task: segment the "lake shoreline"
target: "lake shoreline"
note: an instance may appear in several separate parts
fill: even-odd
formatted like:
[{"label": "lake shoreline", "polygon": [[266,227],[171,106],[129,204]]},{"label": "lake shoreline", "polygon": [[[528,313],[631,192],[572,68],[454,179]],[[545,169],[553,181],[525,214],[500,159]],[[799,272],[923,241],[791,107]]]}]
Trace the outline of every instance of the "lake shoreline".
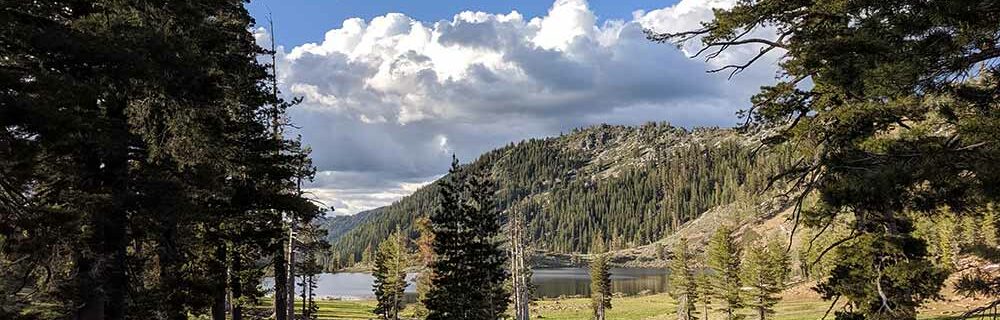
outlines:
[{"label": "lake shoreline", "polygon": [[[590,283],[589,268],[539,268],[533,270],[532,282],[535,286],[535,293],[538,297],[547,299],[560,298],[588,297],[590,293]],[[347,301],[374,299],[374,294],[372,290],[374,279],[369,272],[340,272],[319,274],[318,287],[313,290],[317,298],[329,300],[337,299]],[[646,268],[611,268],[612,290],[623,296],[634,296],[642,294],[654,294],[666,292],[669,286],[668,271],[664,269]],[[416,290],[415,281],[417,273],[409,272],[407,276],[408,285],[405,292],[409,299],[415,299]],[[271,289],[271,279],[264,279],[264,289]]]}]

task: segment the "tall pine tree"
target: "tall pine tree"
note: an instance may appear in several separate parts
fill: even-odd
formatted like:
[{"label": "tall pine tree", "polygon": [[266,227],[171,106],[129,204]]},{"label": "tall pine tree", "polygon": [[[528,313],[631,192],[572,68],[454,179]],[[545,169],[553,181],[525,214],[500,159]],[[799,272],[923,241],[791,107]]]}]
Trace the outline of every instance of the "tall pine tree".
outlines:
[{"label": "tall pine tree", "polygon": [[724,312],[727,320],[732,320],[739,317],[736,311],[742,308],[740,272],[741,254],[741,249],[736,239],[732,228],[728,225],[723,225],[718,228],[710,239],[707,251],[707,266],[711,270],[709,283],[712,294],[720,303],[718,310]]},{"label": "tall pine tree", "polygon": [[591,254],[593,258],[590,264],[590,287],[591,305],[593,313],[593,318],[597,320],[604,320],[606,317],[607,310],[612,308],[612,296],[613,296],[610,277],[610,266],[604,239],[602,234],[598,233],[594,237],[592,244]]},{"label": "tall pine tree", "polygon": [[743,284],[750,288],[746,295],[746,306],[752,309],[758,320],[765,320],[771,318],[775,312],[773,307],[781,300],[778,296],[784,289],[790,270],[788,255],[781,241],[776,238],[766,242],[760,241],[751,244],[745,251],[741,273]]},{"label": "tall pine tree", "polygon": [[671,295],[677,302],[677,310],[676,312],[678,320],[693,320],[697,319],[696,301],[698,301],[698,290],[696,261],[695,255],[691,252],[686,238],[680,238],[675,245],[672,254],[673,256],[670,265],[670,281]]},{"label": "tall pine tree", "polygon": [[[263,294],[256,289],[263,271],[253,263],[267,256],[263,249],[281,234],[271,226],[277,209],[315,213],[315,206],[285,188],[294,177],[308,177],[307,156],[297,143],[269,133],[266,117],[273,105],[283,105],[265,81],[271,76],[256,57],[264,52],[249,31],[254,23],[240,1],[174,1],[165,6],[151,1],[68,1],[3,1],[0,5],[0,56],[5,57],[0,73],[0,160],[0,207],[15,214],[2,216],[0,258],[1,318],[35,317],[42,311],[56,318],[95,319],[153,318],[185,319],[190,315],[224,317],[227,292],[234,298],[233,317],[239,319],[240,305]],[[30,284],[30,301],[19,293]],[[28,307],[32,304],[47,304],[46,311]]]},{"label": "tall pine tree", "polygon": [[495,196],[496,190],[487,172],[463,172],[454,157],[448,178],[439,185],[439,204],[430,218],[434,234],[433,244],[435,259],[431,266],[434,277],[434,284],[423,303],[429,311],[427,319],[433,320],[444,319],[494,320],[504,317],[509,301],[509,294],[503,286],[509,275],[505,269],[507,254],[500,246],[502,239],[498,238],[501,229]]},{"label": "tall pine tree", "polygon": [[420,318],[425,318],[429,312],[423,303],[427,298],[427,296],[433,286],[434,280],[433,270],[430,268],[434,260],[434,251],[433,244],[434,234],[428,217],[420,217],[416,223],[417,228],[419,235],[416,241],[417,249],[417,258],[420,269],[416,279],[417,304],[413,313]]},{"label": "tall pine tree", "polygon": [[407,285],[406,279],[407,255],[403,234],[397,230],[388,241],[383,241],[375,254],[373,271],[374,283],[374,291],[377,302],[374,313],[384,320],[399,320],[399,314],[404,306],[404,291]]}]

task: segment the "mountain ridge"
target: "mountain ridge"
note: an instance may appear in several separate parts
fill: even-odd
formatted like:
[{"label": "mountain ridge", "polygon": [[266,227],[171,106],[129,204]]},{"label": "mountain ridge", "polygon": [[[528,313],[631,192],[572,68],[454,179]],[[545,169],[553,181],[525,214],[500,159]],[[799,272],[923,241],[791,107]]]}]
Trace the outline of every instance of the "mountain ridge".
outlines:
[{"label": "mountain ridge", "polygon": [[[710,209],[756,195],[770,177],[787,164],[788,153],[768,149],[758,153],[764,133],[741,133],[733,129],[713,128],[684,129],[664,123],[648,123],[640,126],[601,125],[578,129],[559,136],[541,139],[529,139],[492,150],[463,166],[463,170],[489,170],[498,183],[499,210],[517,209],[527,211],[529,235],[536,249],[559,253],[586,253],[594,232],[602,232],[613,249],[633,248],[657,242]],[[366,211],[350,217],[336,217],[324,226],[331,231],[328,238],[343,262],[357,261],[398,227],[411,237],[417,236],[412,223],[417,217],[429,214],[435,205],[436,181],[389,205]]]}]

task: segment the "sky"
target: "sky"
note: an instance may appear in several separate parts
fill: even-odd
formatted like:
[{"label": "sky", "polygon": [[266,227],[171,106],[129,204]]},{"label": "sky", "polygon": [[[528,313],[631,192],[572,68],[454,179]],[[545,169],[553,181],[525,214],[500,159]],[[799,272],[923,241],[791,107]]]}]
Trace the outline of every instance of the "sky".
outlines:
[{"label": "sky", "polygon": [[[275,24],[277,42],[288,47],[296,46],[321,39],[327,30],[340,27],[343,21],[352,18],[361,18],[367,20],[392,12],[404,14],[418,21],[433,22],[441,20],[451,20],[455,14],[464,11],[477,11],[499,13],[508,13],[515,10],[527,17],[544,16],[554,2],[544,0],[427,0],[423,1],[405,0],[253,0],[247,7],[260,25],[265,26],[270,18]],[[677,0],[604,0],[590,2],[591,9],[601,21],[612,19],[630,19],[636,10],[651,10],[674,4]]]},{"label": "sky", "polygon": [[[561,0],[457,1],[256,0],[247,6],[261,27],[254,30],[259,44],[270,47],[267,15],[273,17],[278,56],[279,87],[286,98],[301,97],[304,102],[288,112],[298,134],[310,148],[318,173],[306,191],[339,214],[352,214],[392,203],[446,173],[452,154],[467,163],[486,151],[528,138],[555,136],[575,128],[605,123],[631,125],[660,120],[680,126],[731,126],[740,121],[734,113],[748,106],[751,94],[775,80],[779,53],[773,53],[730,81],[727,74],[709,74],[706,70],[751,58],[759,48],[743,47],[730,50],[710,61],[689,58],[699,47],[697,40],[679,45],[653,43],[645,39],[643,28],[666,33],[693,29],[712,17],[712,9],[732,6],[735,0],[682,0],[675,2],[632,0]],[[767,29],[753,32],[766,35]]]}]

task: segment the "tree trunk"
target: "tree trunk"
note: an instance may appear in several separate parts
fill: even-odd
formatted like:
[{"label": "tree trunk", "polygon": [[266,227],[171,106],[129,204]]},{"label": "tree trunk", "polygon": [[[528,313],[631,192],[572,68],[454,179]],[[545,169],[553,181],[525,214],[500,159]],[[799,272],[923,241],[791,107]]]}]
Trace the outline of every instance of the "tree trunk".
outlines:
[{"label": "tree trunk", "polygon": [[295,320],[295,308],[294,304],[295,298],[295,249],[294,244],[295,220],[294,215],[292,215],[289,223],[288,246],[287,253],[288,251],[287,284],[288,288],[287,290],[288,302],[286,311],[288,320]]},{"label": "tree trunk", "polygon": [[678,320],[688,320],[687,301],[687,296],[685,295],[681,295],[677,301],[678,305],[678,309],[677,314]]},{"label": "tree trunk", "polygon": [[130,201],[128,162],[129,156],[129,136],[127,120],[124,111],[125,101],[116,104],[114,108],[109,108],[108,116],[113,122],[113,137],[108,155],[104,162],[105,167],[104,180],[111,192],[111,209],[105,213],[109,215],[103,222],[107,224],[104,231],[105,239],[105,249],[103,250],[110,259],[111,264],[108,269],[107,290],[108,299],[105,311],[106,320],[122,320],[126,318],[126,298],[128,290],[127,261],[127,251],[128,241],[127,237],[128,219],[127,209]]},{"label": "tree trunk", "polygon": [[309,293],[309,287],[307,277],[304,273],[301,277],[302,279],[302,291],[301,295],[302,305],[301,314],[304,318],[308,317]]},{"label": "tree trunk", "polygon": [[226,320],[226,296],[225,291],[221,291],[213,294],[213,302],[211,308],[211,314],[213,320]]},{"label": "tree trunk", "polygon": [[[166,228],[160,234],[157,246],[157,258],[160,264],[159,269],[159,285],[162,290],[169,290],[175,284],[180,273],[180,269],[178,261],[177,246],[176,242],[177,236],[177,223],[174,215],[168,214],[163,214],[161,223]],[[188,316],[183,308],[183,298],[178,295],[168,295],[167,299],[161,302],[165,305],[164,311],[168,312],[165,317],[170,320],[187,320]]]},{"label": "tree trunk", "polygon": [[288,302],[287,285],[288,279],[287,277],[285,249],[283,241],[273,255],[274,281],[274,316],[275,320],[288,320],[287,315]]},{"label": "tree trunk", "polygon": [[604,300],[603,293],[599,293],[600,299],[601,302],[598,305],[597,320],[605,320],[605,307],[603,301]]},{"label": "tree trunk", "polygon": [[231,316],[231,320],[242,320],[242,306],[240,303],[243,293],[241,280],[237,274],[242,270],[242,262],[238,254],[234,254],[232,258],[232,262],[229,274],[230,278],[230,284],[231,302],[230,300]]},{"label": "tree trunk", "polygon": [[512,211],[512,219],[510,219],[510,234],[511,266],[513,289],[513,299],[515,315],[515,320],[526,320],[530,319],[529,305],[529,299],[528,276],[525,272],[526,267],[525,258],[525,253],[523,241],[523,230],[524,226],[522,217],[518,211]]},{"label": "tree trunk", "polygon": [[77,311],[75,318],[77,320],[105,320],[105,312],[104,308],[105,302],[103,295],[98,295],[95,289],[96,281],[90,276],[94,260],[84,257],[78,259],[77,268],[79,293],[82,298],[82,305]]},{"label": "tree trunk", "polygon": [[766,318],[766,309],[764,306],[764,301],[763,294],[759,299],[759,305],[758,310],[759,320],[765,320]]},{"label": "tree trunk", "polygon": [[94,229],[93,237],[85,240],[96,257],[82,257],[78,262],[78,273],[82,306],[76,313],[76,318],[83,320],[120,320],[125,318],[128,284],[126,271],[127,237],[128,178],[129,134],[124,108],[125,102],[119,99],[109,99],[104,117],[109,122],[108,143],[100,146],[100,150],[84,150],[83,154],[95,155],[86,159],[86,165],[98,173],[95,184],[97,190],[109,193],[111,201],[93,208],[89,216]]},{"label": "tree trunk", "polygon": [[[226,305],[227,291],[226,286],[227,282],[224,277],[223,280],[218,282],[219,287],[216,288],[213,294],[211,310],[212,320],[226,320]],[[226,271],[225,262],[227,258],[225,245],[221,244],[216,246],[215,260],[219,263],[216,265],[220,268],[216,270],[223,275]]]}]

